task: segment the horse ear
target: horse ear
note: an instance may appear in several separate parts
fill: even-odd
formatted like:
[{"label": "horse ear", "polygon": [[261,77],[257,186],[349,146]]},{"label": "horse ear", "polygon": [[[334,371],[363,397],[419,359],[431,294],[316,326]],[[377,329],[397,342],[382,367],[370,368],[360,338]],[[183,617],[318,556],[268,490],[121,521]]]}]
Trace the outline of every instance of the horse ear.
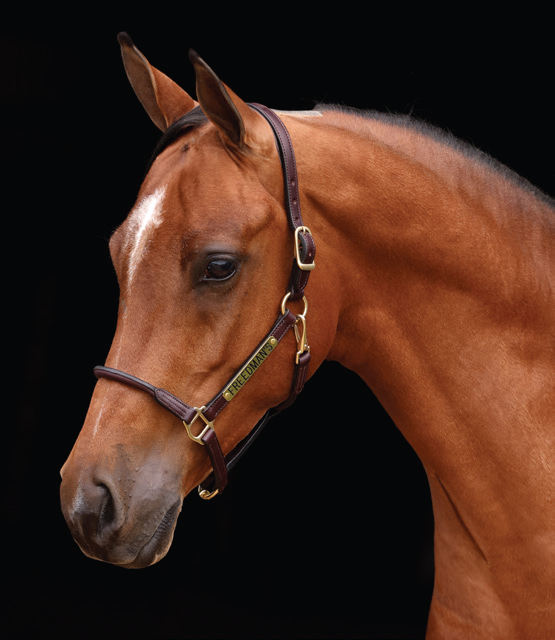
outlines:
[{"label": "horse ear", "polygon": [[134,45],[128,34],[120,33],[118,37],[125,69],[129,80],[137,96],[150,117],[159,129],[164,131],[174,122],[198,105],[190,96],[167,76],[150,65],[147,59]]},{"label": "horse ear", "polygon": [[268,132],[263,123],[263,119],[256,113],[227,86],[223,83],[213,71],[198,55],[195,51],[189,50],[189,57],[195,69],[197,98],[204,113],[218,129],[225,145],[242,150],[246,148],[261,148],[268,140]]}]

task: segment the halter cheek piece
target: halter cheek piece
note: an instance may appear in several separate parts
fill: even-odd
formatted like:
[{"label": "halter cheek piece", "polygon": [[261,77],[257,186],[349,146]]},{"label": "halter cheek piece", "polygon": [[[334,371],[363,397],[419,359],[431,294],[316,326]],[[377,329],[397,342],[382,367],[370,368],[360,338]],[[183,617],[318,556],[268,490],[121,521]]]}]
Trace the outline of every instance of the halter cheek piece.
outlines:
[{"label": "halter cheek piece", "polygon": [[[96,378],[103,378],[126,384],[147,393],[166,409],[183,421],[189,436],[192,440],[206,447],[211,461],[213,470],[199,487],[199,494],[204,499],[209,499],[222,492],[227,484],[228,472],[252,443],[269,419],[294,402],[306,382],[311,353],[306,339],[306,315],[308,306],[304,292],[311,271],[314,267],[315,244],[309,229],[303,225],[300,208],[296,162],[290,137],[285,125],[273,111],[259,104],[249,105],[267,119],[274,132],[284,175],[286,208],[290,228],[294,235],[295,254],[289,288],[282,301],[278,319],[268,334],[225,387],[206,405],[199,408],[191,407],[165,389],[158,388],[142,380],[120,370],[102,366],[94,367]],[[213,424],[216,417],[235,397],[243,386],[258,369],[292,327],[297,338],[297,350],[291,391],[287,400],[267,412],[248,435],[224,458]],[[293,314],[286,306],[287,302],[303,300],[304,306],[302,314]],[[193,434],[193,424],[198,435]]]}]

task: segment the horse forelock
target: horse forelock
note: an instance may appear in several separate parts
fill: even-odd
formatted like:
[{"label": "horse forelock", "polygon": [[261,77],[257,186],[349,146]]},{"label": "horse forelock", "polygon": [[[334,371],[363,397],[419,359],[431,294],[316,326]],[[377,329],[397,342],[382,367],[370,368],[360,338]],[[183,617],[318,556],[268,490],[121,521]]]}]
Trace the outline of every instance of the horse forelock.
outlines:
[{"label": "horse forelock", "polygon": [[202,110],[200,106],[197,106],[172,124],[168,128],[163,134],[153,152],[147,167],[146,174],[149,171],[157,157],[167,148],[188,132],[199,128],[209,123],[209,120]]}]

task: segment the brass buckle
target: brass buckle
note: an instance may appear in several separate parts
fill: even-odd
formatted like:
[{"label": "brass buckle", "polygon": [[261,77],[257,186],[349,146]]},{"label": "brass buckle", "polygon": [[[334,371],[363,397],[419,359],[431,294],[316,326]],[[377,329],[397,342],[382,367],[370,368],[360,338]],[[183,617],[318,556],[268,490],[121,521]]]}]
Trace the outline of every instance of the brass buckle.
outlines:
[{"label": "brass buckle", "polygon": [[295,242],[295,252],[297,264],[299,268],[304,271],[312,271],[315,267],[315,262],[308,264],[301,262],[300,249],[299,233],[307,233],[313,236],[309,228],[305,226],[300,226],[295,229],[294,244]]},{"label": "brass buckle", "polygon": [[[203,412],[206,408],[206,406],[199,407],[201,408],[194,407],[196,414],[189,425],[184,419],[183,422],[184,425],[190,438],[194,441],[203,446],[206,445],[202,439],[209,429],[213,428],[213,421],[211,422],[204,416]],[[193,424],[199,417],[202,419],[206,426],[198,436],[195,436],[190,429]],[[199,485],[198,492],[200,497],[205,500],[210,500],[218,494],[219,488],[211,492],[207,490],[203,489]]]},{"label": "brass buckle", "polygon": [[[206,409],[206,406],[199,407],[201,408],[194,407],[194,409],[197,413],[189,425],[184,419],[183,423],[187,430],[188,435],[191,439],[199,444],[204,445],[202,438],[210,428],[213,428],[213,421],[211,422],[206,418],[202,412]],[[192,433],[191,428],[193,424],[199,417],[203,420],[206,426],[200,434],[196,436]]]}]

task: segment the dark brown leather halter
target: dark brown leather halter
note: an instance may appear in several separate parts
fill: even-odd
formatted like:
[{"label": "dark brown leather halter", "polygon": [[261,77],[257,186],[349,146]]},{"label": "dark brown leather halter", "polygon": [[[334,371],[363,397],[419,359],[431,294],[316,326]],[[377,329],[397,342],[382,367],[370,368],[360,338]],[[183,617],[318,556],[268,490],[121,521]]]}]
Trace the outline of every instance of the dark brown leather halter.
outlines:
[{"label": "dark brown leather halter", "polygon": [[[268,108],[258,104],[249,105],[267,119],[274,132],[284,174],[286,210],[288,215],[289,225],[295,236],[295,254],[289,288],[281,304],[281,312],[274,326],[236,374],[208,404],[199,408],[191,407],[165,389],[157,388],[151,384],[122,371],[104,366],[94,367],[96,378],[104,378],[129,385],[150,395],[167,410],[182,420],[192,440],[206,447],[214,470],[199,487],[199,493],[202,498],[209,499],[222,492],[227,484],[228,472],[252,443],[269,419],[294,402],[306,382],[310,357],[310,350],[306,338],[306,314],[308,306],[304,292],[311,271],[314,267],[315,244],[310,230],[303,225],[300,207],[296,161],[289,133],[280,118]],[[215,419],[235,396],[291,328],[294,328],[297,340],[297,350],[292,385],[289,397],[281,404],[269,410],[248,435],[224,458],[213,424]],[[304,300],[304,313],[295,315],[286,307],[287,301]],[[193,434],[191,427],[200,418],[205,426],[197,436]]]}]

